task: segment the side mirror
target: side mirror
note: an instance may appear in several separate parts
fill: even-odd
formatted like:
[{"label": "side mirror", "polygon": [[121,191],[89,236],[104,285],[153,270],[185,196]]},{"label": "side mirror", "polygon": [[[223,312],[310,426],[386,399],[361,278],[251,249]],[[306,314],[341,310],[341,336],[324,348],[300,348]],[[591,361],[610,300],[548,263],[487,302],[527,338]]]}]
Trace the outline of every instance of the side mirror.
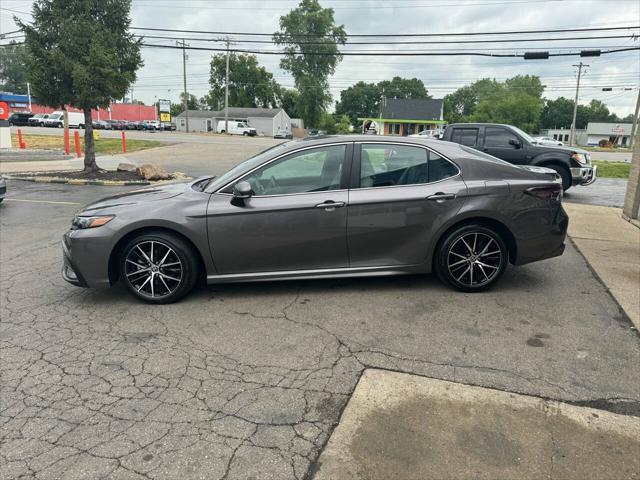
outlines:
[{"label": "side mirror", "polygon": [[518,140],[514,139],[510,139],[509,142],[509,144],[513,146],[517,149],[521,148],[521,142]]},{"label": "side mirror", "polygon": [[250,183],[245,181],[241,181],[234,185],[233,194],[234,198],[239,199],[248,199],[253,195],[253,191]]}]

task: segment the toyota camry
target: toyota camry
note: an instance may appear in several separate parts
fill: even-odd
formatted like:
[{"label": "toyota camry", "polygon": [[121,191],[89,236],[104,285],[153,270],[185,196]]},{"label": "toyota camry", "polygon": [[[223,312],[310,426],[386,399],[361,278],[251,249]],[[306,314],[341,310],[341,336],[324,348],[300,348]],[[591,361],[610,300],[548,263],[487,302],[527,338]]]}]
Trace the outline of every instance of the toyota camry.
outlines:
[{"label": "toyota camry", "polygon": [[108,287],[120,280],[134,296],[151,303],[169,303],[186,296],[201,279],[208,283],[430,273],[434,271],[444,283],[465,292],[483,291],[497,282],[509,264],[520,265],[556,256],[563,253],[568,219],[561,205],[562,189],[553,171],[539,167],[515,166],[462,145],[431,139],[357,136],[315,138],[281,143],[247,160],[218,177],[202,178],[192,182],[151,187],[112,196],[88,205],[77,213],[63,239],[63,278],[81,287]]}]

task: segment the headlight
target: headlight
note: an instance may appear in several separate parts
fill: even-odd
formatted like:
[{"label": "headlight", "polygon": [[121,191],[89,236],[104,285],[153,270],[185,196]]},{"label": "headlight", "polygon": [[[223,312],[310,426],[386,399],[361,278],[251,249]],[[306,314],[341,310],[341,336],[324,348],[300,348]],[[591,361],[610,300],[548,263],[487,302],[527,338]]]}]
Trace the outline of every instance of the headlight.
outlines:
[{"label": "headlight", "polygon": [[587,159],[585,155],[580,153],[573,153],[570,158],[581,164],[586,164],[588,163]]},{"label": "headlight", "polygon": [[99,227],[104,225],[110,221],[115,217],[114,215],[100,216],[80,216],[76,215],[72,222],[71,229],[73,230],[93,228]]}]

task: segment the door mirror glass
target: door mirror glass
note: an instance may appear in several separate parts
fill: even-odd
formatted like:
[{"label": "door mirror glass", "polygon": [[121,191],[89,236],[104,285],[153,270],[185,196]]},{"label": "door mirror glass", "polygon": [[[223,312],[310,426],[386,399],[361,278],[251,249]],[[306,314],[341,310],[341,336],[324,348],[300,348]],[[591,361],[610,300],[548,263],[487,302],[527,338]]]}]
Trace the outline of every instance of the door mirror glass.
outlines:
[{"label": "door mirror glass", "polygon": [[249,182],[245,181],[241,181],[234,185],[233,196],[238,199],[245,199],[249,198],[253,195],[253,191],[251,186]]},{"label": "door mirror glass", "polygon": [[509,144],[513,146],[517,149],[519,149],[521,146],[521,142],[516,139],[510,139],[509,142]]}]

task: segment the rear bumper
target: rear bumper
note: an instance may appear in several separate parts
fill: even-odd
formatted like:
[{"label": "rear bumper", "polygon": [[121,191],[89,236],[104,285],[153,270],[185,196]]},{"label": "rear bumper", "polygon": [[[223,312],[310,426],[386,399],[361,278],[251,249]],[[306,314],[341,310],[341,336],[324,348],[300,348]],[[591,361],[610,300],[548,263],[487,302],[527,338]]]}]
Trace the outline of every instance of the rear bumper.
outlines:
[{"label": "rear bumper", "polygon": [[596,181],[597,177],[597,166],[594,165],[592,166],[571,168],[572,181],[573,185],[579,185],[586,186],[590,185]]},{"label": "rear bumper", "polygon": [[517,257],[515,263],[517,265],[522,265],[537,261],[555,257],[562,255],[565,249],[565,243],[569,218],[561,205],[550,220],[550,225],[543,229],[539,227],[534,227],[535,233],[531,232],[532,234],[525,239],[521,238],[517,239]]}]

